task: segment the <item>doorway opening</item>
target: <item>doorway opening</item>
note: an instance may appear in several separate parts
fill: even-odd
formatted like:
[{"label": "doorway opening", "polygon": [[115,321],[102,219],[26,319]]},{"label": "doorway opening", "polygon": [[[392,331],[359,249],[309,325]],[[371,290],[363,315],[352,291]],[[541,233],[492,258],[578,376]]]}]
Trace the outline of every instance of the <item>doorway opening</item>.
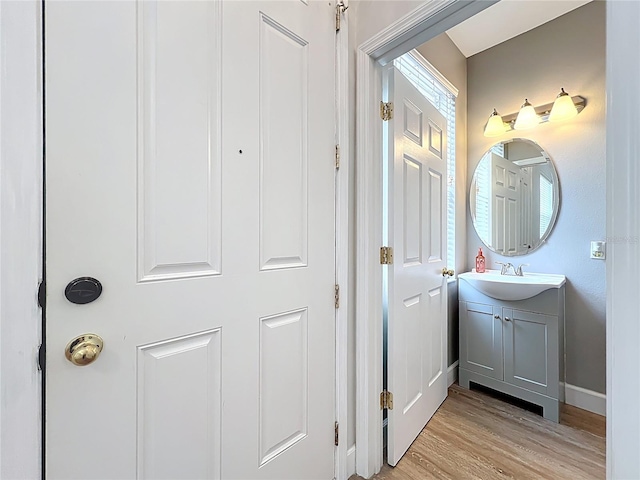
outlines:
[{"label": "doorway opening", "polygon": [[[374,118],[379,99],[383,98],[382,81],[385,68],[392,60],[421,44],[426,40],[433,39],[460,21],[460,11],[456,12],[457,18],[455,22],[449,17],[446,22],[441,18],[435,18],[427,13],[420,17],[420,11],[415,11],[391,25],[379,35],[371,38],[361,46],[358,52],[359,77],[359,99],[358,104],[360,121],[358,127],[359,132],[358,145],[358,150],[367,160],[368,167],[373,163],[377,153],[371,150],[375,148],[385,151],[383,126],[377,127],[368,118]],[[385,324],[389,319],[388,315],[389,301],[384,304],[387,309],[387,315],[383,314],[383,302],[379,292],[388,287],[388,276],[386,280],[382,272],[378,278],[371,268],[366,270],[370,273],[358,290],[358,298],[363,299],[362,293],[367,292],[372,294],[374,298],[378,292],[379,307],[371,305],[362,305],[366,300],[359,300],[358,311],[367,312],[367,318],[380,318],[380,325],[374,322],[370,325],[363,325],[357,320],[359,326],[363,326],[362,331],[366,333],[362,338],[376,342],[383,346],[382,336],[386,334]],[[373,234],[373,238],[387,240],[383,232],[384,220],[380,219],[380,225],[370,214],[370,209],[375,211],[376,203],[371,201],[378,194],[376,184],[382,184],[382,179],[385,174],[384,167],[385,163],[380,152],[377,156],[380,163],[380,168],[365,172],[359,170],[359,184],[364,186],[359,194],[360,204],[367,205],[367,211],[360,211],[361,223],[362,231],[366,235]],[[375,428],[373,407],[368,418],[369,426],[358,430],[358,454],[360,454],[361,440],[365,436],[365,451],[373,451],[378,459],[382,459],[382,440],[383,436],[381,431],[379,436],[380,440],[376,440],[376,435],[369,435]],[[471,232],[463,235],[465,239],[461,248],[459,264],[454,267],[458,272],[471,268],[470,261],[477,252],[477,241]],[[369,378],[369,383],[372,387],[370,399],[377,398],[377,394],[389,383],[383,384],[383,372],[372,369],[368,370],[373,376]],[[382,359],[383,354],[382,349],[361,349],[367,359]],[[598,400],[600,407],[604,408],[604,395],[597,396],[597,392],[604,391],[595,383],[593,393],[593,398]],[[464,197],[468,191],[467,179],[461,181],[461,192]],[[466,207],[461,215],[457,215],[458,221],[462,221],[463,225],[467,223]],[[372,467],[378,460],[373,461],[369,459],[364,460],[364,468]],[[474,130],[477,145],[482,138],[482,133]],[[477,125],[486,121],[486,117],[480,121],[474,113],[475,130]],[[517,111],[518,107],[502,107],[506,112]],[[361,409],[367,406],[367,400],[363,398],[359,402]],[[545,131],[541,128],[535,131],[535,135],[546,135]],[[604,293],[597,308],[604,309]],[[583,93],[582,87],[572,87],[576,93]],[[495,75],[501,76],[500,69],[494,69]],[[381,195],[382,203],[387,203],[388,199]],[[410,25],[406,27],[409,17],[413,17]],[[380,374],[378,384],[375,375]],[[599,370],[604,371],[604,362]],[[513,101],[522,103],[522,99],[518,99]],[[496,260],[489,257],[488,262]],[[377,246],[369,245],[372,250]],[[487,82],[491,81],[491,77],[487,77]],[[487,117],[492,110],[487,110]],[[548,88],[559,88],[554,85]],[[358,461],[359,469],[362,464]],[[604,129],[600,135],[604,136]],[[604,311],[601,318],[604,319]],[[364,390],[363,395],[368,394]],[[539,84],[543,83],[538,79]],[[430,30],[430,35],[426,34]],[[490,146],[492,142],[486,145]],[[379,328],[378,332],[374,331]]]}]

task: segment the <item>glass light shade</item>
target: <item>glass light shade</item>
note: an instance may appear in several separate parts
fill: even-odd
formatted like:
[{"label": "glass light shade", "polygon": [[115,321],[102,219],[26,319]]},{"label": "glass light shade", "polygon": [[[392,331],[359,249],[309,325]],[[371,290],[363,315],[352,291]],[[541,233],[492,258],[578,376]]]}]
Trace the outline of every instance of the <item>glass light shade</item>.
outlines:
[{"label": "glass light shade", "polygon": [[484,130],[484,137],[493,137],[498,136],[504,134],[507,129],[501,117],[495,109],[494,110],[487,123]]},{"label": "glass light shade", "polygon": [[556,98],[549,116],[549,121],[554,122],[566,120],[575,116],[578,114],[577,109],[570,96],[562,88],[560,93]]},{"label": "glass light shade", "polygon": [[534,107],[525,98],[525,102],[522,106],[518,114],[515,122],[514,129],[519,130],[531,129],[532,128],[539,124],[540,120],[538,116],[535,111]]}]

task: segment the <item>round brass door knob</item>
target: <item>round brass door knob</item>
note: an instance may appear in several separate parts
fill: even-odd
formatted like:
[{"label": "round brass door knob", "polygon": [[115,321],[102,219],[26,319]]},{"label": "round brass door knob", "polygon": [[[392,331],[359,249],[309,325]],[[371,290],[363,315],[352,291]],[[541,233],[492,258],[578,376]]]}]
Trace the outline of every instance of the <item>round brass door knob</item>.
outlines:
[{"label": "round brass door knob", "polygon": [[442,269],[442,273],[441,271],[443,277],[447,277],[445,276],[451,277],[454,275],[454,271],[445,267],[445,268]]},{"label": "round brass door knob", "polygon": [[97,359],[103,348],[104,343],[102,338],[95,334],[90,333],[81,335],[70,341],[65,348],[65,356],[70,362],[77,366],[85,366],[91,364]]}]

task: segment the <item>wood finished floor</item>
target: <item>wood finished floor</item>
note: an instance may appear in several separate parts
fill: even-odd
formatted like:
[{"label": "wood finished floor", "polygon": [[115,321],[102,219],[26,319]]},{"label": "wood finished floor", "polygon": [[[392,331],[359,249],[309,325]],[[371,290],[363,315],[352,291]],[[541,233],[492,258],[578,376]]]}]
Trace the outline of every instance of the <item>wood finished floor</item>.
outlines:
[{"label": "wood finished floor", "polygon": [[[395,468],[385,465],[380,473],[372,478],[379,480],[466,479],[605,479],[605,418],[601,416],[567,405],[563,407],[560,424],[553,423],[532,412],[528,411],[487,394],[453,385],[449,390],[449,396]],[[357,475],[349,480],[362,480]]]}]

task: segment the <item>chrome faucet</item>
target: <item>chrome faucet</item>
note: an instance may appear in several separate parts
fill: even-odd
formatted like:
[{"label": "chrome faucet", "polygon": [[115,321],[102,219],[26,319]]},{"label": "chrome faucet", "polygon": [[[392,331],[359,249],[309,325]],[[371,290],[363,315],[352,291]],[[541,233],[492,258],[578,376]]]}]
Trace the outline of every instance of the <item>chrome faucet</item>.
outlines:
[{"label": "chrome faucet", "polygon": [[508,273],[509,268],[514,268],[514,267],[511,263],[495,262],[500,265],[501,265],[501,270],[500,274],[503,275],[507,275]]},{"label": "chrome faucet", "polygon": [[524,271],[523,273],[522,267],[527,266],[529,266],[529,264],[520,264],[515,270],[515,275],[518,276],[524,276]]}]

